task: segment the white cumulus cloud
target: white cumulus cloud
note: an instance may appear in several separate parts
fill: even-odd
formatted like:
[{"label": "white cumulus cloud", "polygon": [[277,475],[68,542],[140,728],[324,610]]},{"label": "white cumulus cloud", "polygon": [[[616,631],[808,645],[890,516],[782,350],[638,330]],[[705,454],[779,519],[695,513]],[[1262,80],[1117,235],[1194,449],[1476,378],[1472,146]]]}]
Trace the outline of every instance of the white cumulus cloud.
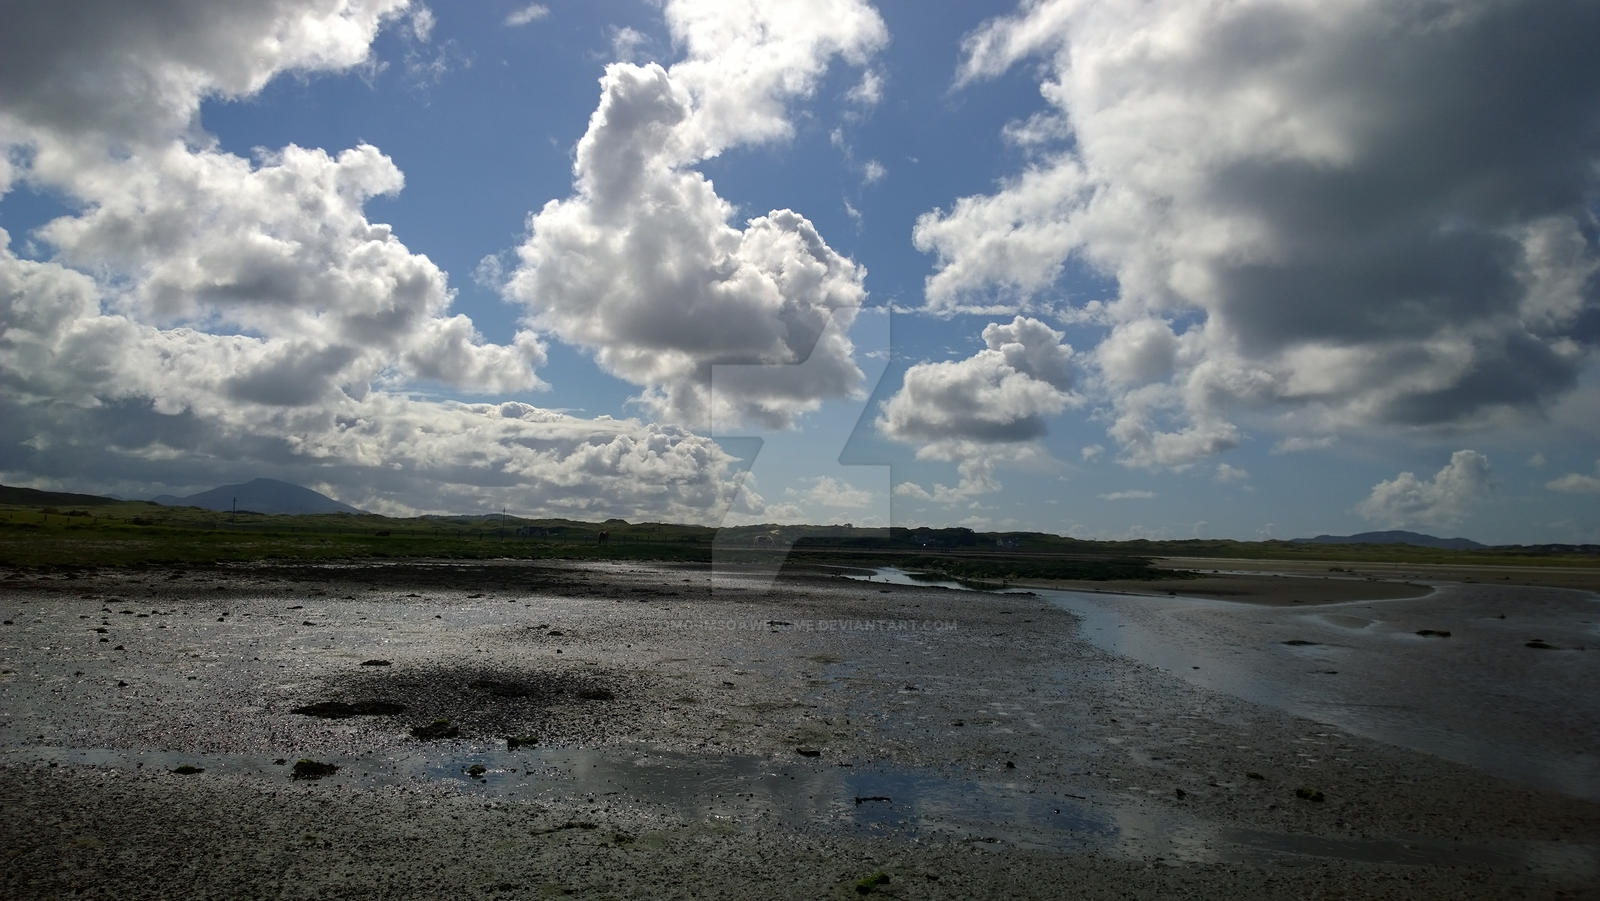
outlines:
[{"label": "white cumulus cloud", "polygon": [[810,487],[804,490],[789,489],[788,494],[800,498],[804,503],[816,507],[835,509],[844,508],[848,509],[863,508],[873,501],[873,493],[830,476],[820,476],[810,480]]},{"label": "white cumulus cloud", "polygon": [[997,490],[993,472],[995,460],[1038,460],[1043,454],[1034,442],[1045,434],[1047,418],[1076,403],[1071,374],[1072,348],[1063,342],[1063,334],[1036,319],[1018,316],[1009,323],[989,323],[982,334],[986,347],[970,357],[959,360],[916,364],[906,371],[901,389],[884,403],[875,426],[889,438],[917,446],[919,458],[958,461],[961,474],[961,497]]},{"label": "white cumulus cloud", "polygon": [[733,209],[693,165],[736,145],[781,140],[791,133],[787,104],[811,96],[834,58],[861,65],[886,38],[881,19],[862,3],[840,0],[821,10],[778,3],[735,5],[677,0],[664,8],[670,31],[686,57],[671,67],[612,63],[601,80],[601,100],[577,149],[572,197],[552,201],[528,218],[528,238],[517,251],[520,262],[505,286],[506,295],[524,304],[532,327],[590,351],[602,368],[645,389],[637,399],[666,420],[698,426],[727,417],[784,426],[828,397],[856,396],[862,377],[846,333],[865,297],[864,269],[831,248],[806,217],[785,208],[732,225]]},{"label": "white cumulus cloud", "polygon": [[1600,6],[1553,0],[1393,5],[1352,0],[1248,0],[1212,4],[1165,0],[1135,4],[1032,0],[967,36],[957,86],[996,76],[1027,59],[1040,57],[1045,110],[1006,128],[1006,137],[1028,152],[1028,164],[991,193],[964,197],[917,220],[913,242],[935,260],[925,299],[932,311],[1027,309],[1051,305],[1067,266],[1116,279],[1116,299],[1104,309],[1112,331],[1093,353],[1125,463],[1179,466],[1238,444],[1240,413],[1282,414],[1287,451],[1303,429],[1311,442],[1336,429],[1479,425],[1529,415],[1573,388],[1600,343],[1600,248],[1594,211],[1600,188],[1600,62],[1587,36],[1600,31]]},{"label": "white cumulus cloud", "polygon": [[1547,490],[1570,494],[1600,494],[1600,460],[1597,459],[1593,476],[1579,473],[1569,473],[1546,483]]},{"label": "white cumulus cloud", "polygon": [[1364,518],[1391,527],[1415,525],[1432,526],[1453,526],[1464,518],[1472,506],[1490,490],[1490,465],[1487,457],[1473,450],[1458,450],[1453,454],[1449,463],[1429,480],[1420,479],[1410,472],[1402,472],[1395,478],[1378,483],[1355,510]]},{"label": "white cumulus cloud", "polygon": [[57,4],[27,4],[8,12],[0,37],[0,192],[22,185],[61,197],[69,210],[28,236],[26,257],[12,250],[12,235],[0,229],[0,422],[0,479],[136,496],[209,487],[247,473],[336,486],[345,501],[391,513],[500,508],[587,516],[650,515],[705,522],[760,498],[738,499],[739,463],[712,441],[675,427],[604,418],[590,421],[517,403],[475,404],[416,399],[409,390],[436,381],[477,395],[536,388],[545,348],[531,331],[501,346],[485,342],[470,319],[450,310],[454,294],[443,271],[365,213],[368,201],[403,190],[404,174],[380,148],[364,144],[335,152],[289,145],[244,157],[220,150],[196,117],[204,98],[247,98],[284,73],[346,72],[372,65],[371,43],[384,25],[403,22],[412,41],[427,40],[432,15],[401,0],[279,0],[273,3],[157,1],[146,3],[81,3],[70,16]]}]

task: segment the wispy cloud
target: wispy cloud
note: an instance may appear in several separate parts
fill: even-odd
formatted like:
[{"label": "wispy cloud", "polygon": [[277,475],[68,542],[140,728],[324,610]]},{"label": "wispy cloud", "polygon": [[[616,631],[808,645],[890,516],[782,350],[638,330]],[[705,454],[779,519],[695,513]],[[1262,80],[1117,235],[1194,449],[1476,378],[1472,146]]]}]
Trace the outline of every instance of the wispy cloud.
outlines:
[{"label": "wispy cloud", "polygon": [[1151,499],[1157,496],[1155,492],[1144,490],[1125,490],[1101,494],[1097,496],[1104,500],[1116,501],[1123,500],[1136,500]]},{"label": "wispy cloud", "polygon": [[506,27],[521,27],[549,16],[550,11],[548,7],[539,3],[531,3],[512,12],[504,20]]}]

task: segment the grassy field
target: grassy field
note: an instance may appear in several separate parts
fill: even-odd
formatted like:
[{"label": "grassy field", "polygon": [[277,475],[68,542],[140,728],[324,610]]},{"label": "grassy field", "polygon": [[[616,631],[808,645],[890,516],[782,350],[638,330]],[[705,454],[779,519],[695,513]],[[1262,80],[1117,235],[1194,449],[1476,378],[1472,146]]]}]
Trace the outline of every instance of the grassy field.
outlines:
[{"label": "grassy field", "polygon": [[496,516],[391,518],[368,514],[270,515],[241,511],[236,514],[139,502],[0,505],[0,565],[15,567],[130,566],[240,562],[414,559],[628,559],[703,563],[787,560],[788,564],[889,565],[971,580],[1180,578],[1186,575],[1152,565],[1159,558],[1243,559],[1291,562],[1340,561],[1445,565],[1600,568],[1600,555],[1565,549],[1438,550],[1401,545],[1314,545],[1285,542],[1185,541],[1088,542],[1037,532],[977,533],[967,529],[873,529],[844,526],[751,526],[718,530],[701,526],[610,521],[600,523]]},{"label": "grassy field", "polygon": [[[287,560],[541,558],[710,559],[710,530],[583,523],[458,517],[392,518],[373,515],[269,515],[243,511],[236,514],[135,502],[76,507],[0,507],[0,564],[15,566],[142,565]],[[604,546],[597,539],[602,530],[610,534]]]}]

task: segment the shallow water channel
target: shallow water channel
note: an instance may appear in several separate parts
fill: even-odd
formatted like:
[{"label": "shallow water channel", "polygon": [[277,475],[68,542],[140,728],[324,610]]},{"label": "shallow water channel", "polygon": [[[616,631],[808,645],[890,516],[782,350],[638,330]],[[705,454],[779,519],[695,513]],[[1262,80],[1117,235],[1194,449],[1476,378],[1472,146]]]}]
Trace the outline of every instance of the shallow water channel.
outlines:
[{"label": "shallow water channel", "polygon": [[[1445,586],[1422,598],[1284,607],[1176,596],[1160,597],[1039,589],[1033,593],[1081,618],[1080,635],[1105,651],[1146,663],[1202,687],[1289,712],[1360,736],[1442,757],[1518,782],[1586,799],[1600,799],[1600,694],[1591,689],[1600,682],[1600,597],[1586,592],[1458,584]],[[894,569],[879,569],[863,580],[967,589],[973,586],[929,579]]]},{"label": "shallow water channel", "polygon": [[[1371,739],[1442,757],[1513,781],[1582,798],[1600,799],[1600,696],[1591,690],[1600,676],[1600,602],[1581,592],[1451,586],[1425,598],[1323,605],[1313,608],[1271,608],[1225,601],[1126,597],[1082,592],[1040,591],[1041,597],[1082,617],[1082,636],[1105,650],[1150,664],[1203,687],[1273,707]],[[1551,647],[1530,647],[1535,639]]]}]

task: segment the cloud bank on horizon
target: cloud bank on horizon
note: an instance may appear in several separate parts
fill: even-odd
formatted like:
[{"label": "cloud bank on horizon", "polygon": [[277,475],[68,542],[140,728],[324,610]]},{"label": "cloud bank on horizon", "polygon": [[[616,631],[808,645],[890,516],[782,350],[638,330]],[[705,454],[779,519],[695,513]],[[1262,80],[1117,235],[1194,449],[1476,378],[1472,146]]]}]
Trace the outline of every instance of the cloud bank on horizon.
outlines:
[{"label": "cloud bank on horizon", "polygon": [[[894,467],[895,522],[1041,529],[1093,537],[1254,536],[1268,523],[1316,534],[1350,524],[1475,530],[1488,540],[1600,541],[1594,448],[1600,445],[1600,54],[1600,6],[1545,0],[1388,4],[1354,0],[1153,0],[1139,5],[1053,0],[947,6],[840,0],[819,4],[682,0],[604,11],[517,2],[474,12],[399,0],[165,0],[140,5],[81,1],[19,4],[0,37],[0,453],[0,481],[138,496],[183,493],[254,474],[289,478],[382,513],[478,511],[711,522],[819,519],[874,507],[823,435],[852,420],[870,463]],[[760,486],[724,435],[766,439]],[[894,310],[892,347],[862,345],[863,328]],[[522,225],[482,239],[475,225],[509,209]],[[547,136],[503,147],[522,124]]]}]

